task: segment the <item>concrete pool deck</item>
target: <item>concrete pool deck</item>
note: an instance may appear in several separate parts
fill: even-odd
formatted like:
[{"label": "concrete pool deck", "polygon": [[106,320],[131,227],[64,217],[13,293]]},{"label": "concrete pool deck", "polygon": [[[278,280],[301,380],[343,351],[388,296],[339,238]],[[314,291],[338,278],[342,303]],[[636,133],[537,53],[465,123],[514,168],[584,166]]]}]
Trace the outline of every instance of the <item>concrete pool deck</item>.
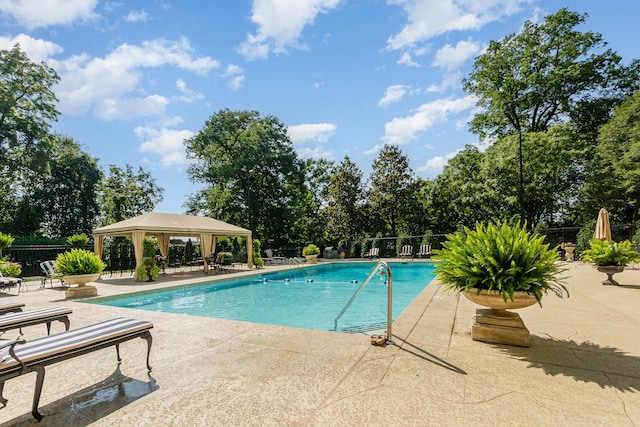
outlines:
[{"label": "concrete pool deck", "polygon": [[[55,306],[71,307],[71,328],[121,316],[145,319],[154,323],[150,376],[145,367],[146,342],[138,338],[120,345],[122,363],[118,365],[113,347],[48,366],[40,404],[43,421],[36,424],[30,414],[36,374],[28,374],[5,382],[4,396],[10,400],[0,411],[1,425],[82,426],[400,426],[582,426],[586,425],[640,426],[640,270],[628,269],[615,276],[622,286],[602,286],[605,276],[586,264],[568,263],[570,299],[545,296],[542,309],[538,306],[517,310],[532,334],[532,347],[524,348],[475,342],[469,335],[476,306],[457,294],[443,292],[435,279],[392,326],[395,344],[380,348],[369,344],[369,336],[308,330],[95,305],[65,299],[61,289],[39,289],[39,283],[31,282],[26,293],[0,293],[0,302],[23,301],[28,309]],[[208,280],[201,272],[173,274],[152,283],[136,283],[128,279],[104,277],[97,284],[100,296]],[[44,324],[23,329],[26,340],[47,334]],[[63,325],[54,321],[51,332],[63,331]],[[17,331],[8,331],[3,338],[16,338]]]}]

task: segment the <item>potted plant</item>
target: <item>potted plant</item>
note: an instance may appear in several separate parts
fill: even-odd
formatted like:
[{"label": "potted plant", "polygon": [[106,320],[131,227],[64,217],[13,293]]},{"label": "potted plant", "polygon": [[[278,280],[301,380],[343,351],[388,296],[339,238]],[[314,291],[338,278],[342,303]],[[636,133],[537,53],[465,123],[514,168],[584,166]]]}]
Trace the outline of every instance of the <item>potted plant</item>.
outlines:
[{"label": "potted plant", "polygon": [[89,237],[84,233],[80,233],[82,234],[76,234],[67,238],[67,243],[73,247],[74,248],[82,248],[86,245],[87,245],[89,241]]},{"label": "potted plant", "polygon": [[439,261],[436,265],[435,272],[446,290],[455,290],[474,302],[492,310],[477,310],[476,321],[472,329],[472,337],[476,340],[529,346],[529,333],[517,314],[505,310],[525,307],[537,303],[541,305],[542,296],[551,292],[562,298],[568,292],[560,275],[565,269],[559,262],[557,248],[549,248],[549,244],[544,244],[544,236],[532,235],[524,226],[490,222],[486,225],[478,223],[474,231],[466,227],[461,231],[447,236],[447,240],[442,244],[443,249],[433,251]]},{"label": "potted plant", "polygon": [[54,271],[62,275],[65,282],[78,285],[74,288],[69,288],[66,292],[66,297],[93,296],[97,295],[97,289],[93,286],[86,286],[86,283],[92,282],[98,279],[106,266],[99,257],[92,252],[82,249],[73,249],[70,251],[62,253],[57,256],[54,266]]},{"label": "potted plant", "polygon": [[319,247],[313,244],[310,244],[303,248],[302,255],[307,258],[307,263],[310,264],[316,264],[317,262],[317,258],[320,253],[320,251]]},{"label": "potted plant", "polygon": [[570,242],[562,242],[561,244],[560,242],[560,247],[564,250],[565,254],[565,261],[570,262],[574,261],[574,253],[576,246],[576,245]]},{"label": "potted plant", "polygon": [[615,242],[609,242],[597,239],[592,239],[590,243],[590,247],[582,253],[581,257],[583,261],[593,263],[600,272],[607,274],[607,279],[601,283],[604,285],[619,285],[619,283],[613,279],[613,274],[622,272],[627,264],[633,262],[640,260],[639,254],[633,247],[631,241]]},{"label": "potted plant", "polygon": [[143,277],[141,278],[147,277],[147,282],[154,281],[158,276],[161,270],[156,261],[154,257],[145,257],[143,260],[143,264],[139,267],[136,272],[138,276]]}]

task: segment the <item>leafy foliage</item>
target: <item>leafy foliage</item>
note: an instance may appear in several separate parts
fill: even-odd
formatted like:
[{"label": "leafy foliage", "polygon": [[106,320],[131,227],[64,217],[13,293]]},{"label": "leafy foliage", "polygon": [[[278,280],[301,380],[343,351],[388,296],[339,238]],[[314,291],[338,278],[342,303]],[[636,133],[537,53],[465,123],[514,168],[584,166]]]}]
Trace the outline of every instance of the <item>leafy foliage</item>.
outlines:
[{"label": "leafy foliage", "polygon": [[310,244],[303,248],[302,254],[303,256],[312,255],[319,255],[320,251],[319,247],[313,244]]},{"label": "leafy foliage", "polygon": [[11,235],[0,232],[0,258],[2,255],[2,250],[7,248],[9,247],[13,244],[14,240],[14,239]]},{"label": "leafy foliage", "polygon": [[21,274],[22,268],[21,264],[4,260],[0,260],[0,273],[5,277],[17,277]]},{"label": "leafy foliage", "polygon": [[142,265],[138,267],[136,271],[137,275],[141,277],[146,277],[150,280],[156,279],[161,271],[154,258],[145,258]]},{"label": "leafy foliage", "polygon": [[548,244],[544,244],[544,236],[533,235],[526,231],[526,226],[512,225],[506,222],[495,224],[491,222],[486,224],[478,223],[474,231],[466,227],[461,231],[448,235],[442,250],[434,250],[435,257],[441,261],[436,264],[435,271],[447,290],[454,290],[465,293],[473,289],[492,290],[500,292],[505,302],[509,299],[513,301],[515,291],[521,291],[534,296],[540,305],[543,295],[550,291],[562,298],[568,291],[558,276],[565,270],[556,262],[560,259],[556,248],[550,249]]},{"label": "leafy foliage", "polygon": [[597,239],[592,239],[590,248],[581,253],[581,258],[583,261],[590,262],[598,266],[623,266],[629,263],[640,260],[640,256],[633,247],[631,241],[615,242],[609,242]]},{"label": "leafy foliage", "polygon": [[71,251],[65,252],[58,255],[53,269],[58,273],[64,275],[72,275],[93,274],[102,272],[106,266],[101,260],[101,259],[92,252],[82,249],[72,249]]},{"label": "leafy foliage", "polygon": [[80,234],[76,234],[67,238],[67,243],[73,247],[76,248],[81,248],[85,246],[89,241],[89,237],[86,234],[82,233]]},{"label": "leafy foliage", "polygon": [[158,186],[155,179],[140,166],[136,174],[132,166],[127,164],[123,170],[116,165],[109,165],[109,175],[103,183],[100,192],[99,199],[102,210],[102,223],[105,225],[117,222],[153,211],[154,207],[163,200],[164,189]]},{"label": "leafy foliage", "polygon": [[325,213],[327,220],[325,229],[329,239],[339,246],[345,246],[364,230],[362,206],[364,202],[364,191],[361,170],[346,155],[330,178],[326,199],[327,205]]}]

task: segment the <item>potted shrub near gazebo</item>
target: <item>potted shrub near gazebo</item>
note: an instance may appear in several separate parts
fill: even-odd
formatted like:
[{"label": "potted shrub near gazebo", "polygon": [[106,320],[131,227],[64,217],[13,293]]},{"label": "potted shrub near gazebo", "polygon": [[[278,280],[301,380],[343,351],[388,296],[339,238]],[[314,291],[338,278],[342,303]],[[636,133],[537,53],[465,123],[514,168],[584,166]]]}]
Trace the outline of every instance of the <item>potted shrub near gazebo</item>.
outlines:
[{"label": "potted shrub near gazebo", "polygon": [[581,256],[582,260],[588,262],[592,263],[596,266],[597,270],[606,274],[608,278],[601,283],[604,285],[619,285],[619,283],[612,278],[615,273],[622,272],[627,264],[640,260],[639,254],[634,250],[630,241],[616,242],[610,242],[598,239],[592,239],[590,243],[590,248],[584,251]]},{"label": "potted shrub near gazebo", "polygon": [[76,287],[70,287],[65,294],[66,298],[97,296],[97,288],[94,286],[88,286],[87,283],[93,282],[99,278],[101,273],[106,266],[99,257],[92,252],[82,249],[72,249],[71,251],[65,252],[58,255],[55,262],[54,269],[56,273],[62,274],[64,282],[77,285]]},{"label": "potted shrub near gazebo", "polygon": [[527,307],[536,303],[541,304],[542,297],[550,291],[560,297],[569,294],[560,275],[565,269],[560,263],[557,248],[549,248],[549,244],[544,244],[544,236],[531,235],[524,226],[490,222],[486,224],[477,223],[475,230],[467,228],[447,236],[447,240],[442,244],[443,249],[433,251],[439,261],[436,265],[435,271],[446,290],[454,290],[461,293],[471,301],[489,309],[476,309],[475,321],[472,327],[472,339],[480,341],[525,346],[530,345],[530,334],[518,314],[507,310]]},{"label": "potted shrub near gazebo", "polygon": [[313,244],[310,244],[303,248],[302,255],[306,257],[308,265],[309,264],[316,264],[317,262],[317,258],[320,253],[320,251],[319,247]]}]

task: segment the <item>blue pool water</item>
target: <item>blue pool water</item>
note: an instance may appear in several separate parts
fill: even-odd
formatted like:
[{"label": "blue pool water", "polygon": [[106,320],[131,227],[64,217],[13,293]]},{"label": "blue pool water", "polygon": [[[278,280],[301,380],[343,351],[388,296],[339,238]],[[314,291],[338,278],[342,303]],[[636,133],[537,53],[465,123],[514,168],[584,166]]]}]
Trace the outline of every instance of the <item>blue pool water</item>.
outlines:
[{"label": "blue pool water", "polygon": [[[89,301],[98,304],[147,310],[245,321],[320,330],[334,330],[334,320],[374,267],[374,262],[368,263],[337,263],[294,269],[232,280],[218,281],[205,284],[135,294],[123,297],[96,299]],[[387,277],[376,275],[368,284],[340,319],[337,329],[343,331],[377,329],[386,325],[387,313]],[[427,262],[389,263],[393,276],[393,320],[400,315],[434,277],[432,264]]]}]

